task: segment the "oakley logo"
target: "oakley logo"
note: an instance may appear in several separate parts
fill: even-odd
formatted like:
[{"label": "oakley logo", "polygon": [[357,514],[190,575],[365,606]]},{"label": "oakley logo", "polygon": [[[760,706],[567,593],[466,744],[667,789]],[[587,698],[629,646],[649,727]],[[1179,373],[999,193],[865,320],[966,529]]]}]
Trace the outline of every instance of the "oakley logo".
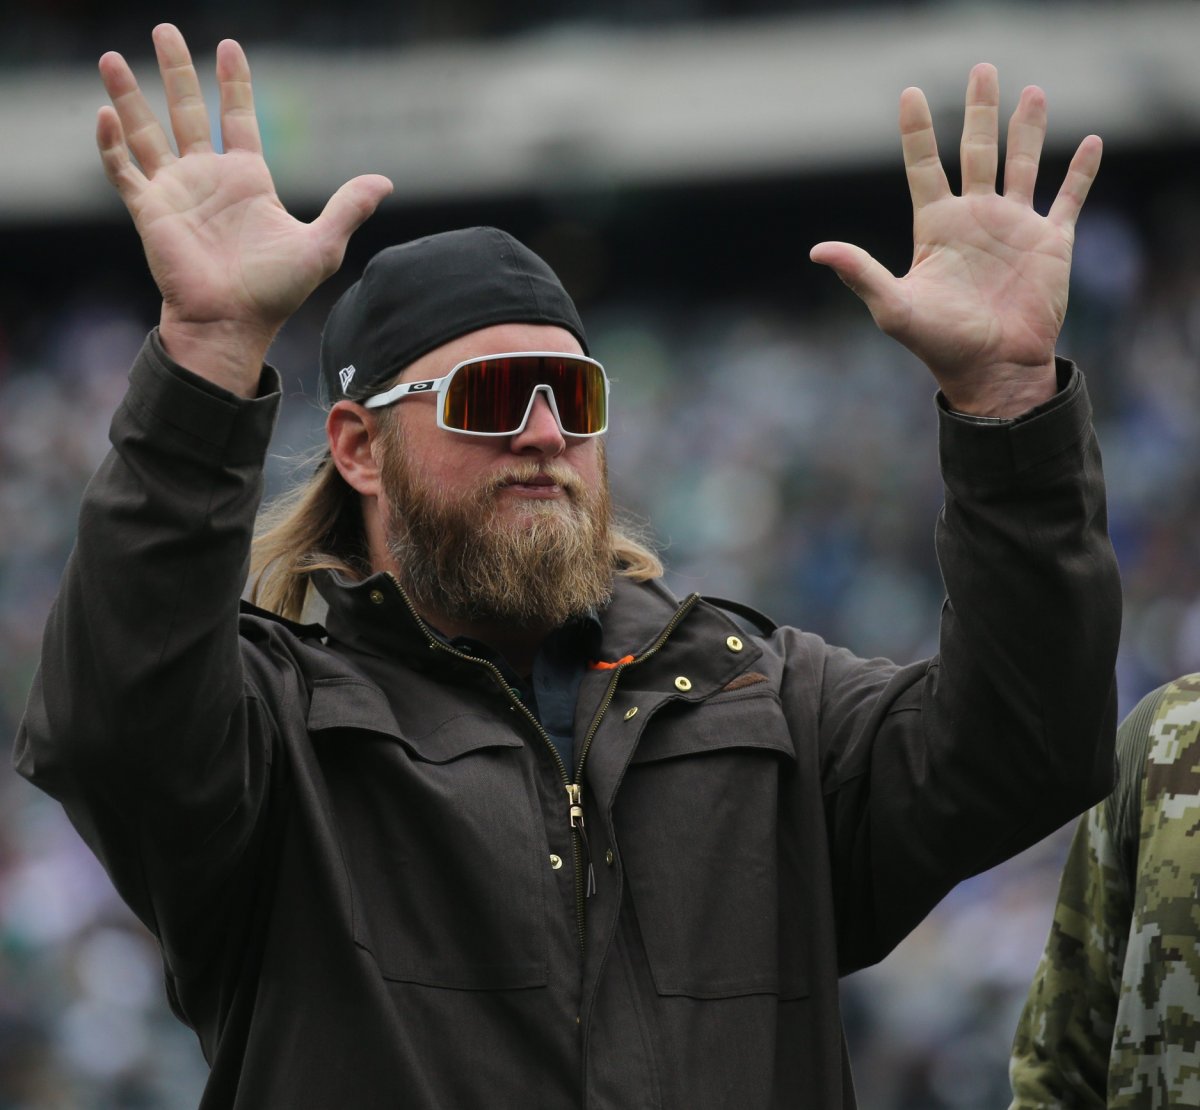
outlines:
[{"label": "oakley logo", "polygon": [[347,391],[356,372],[356,367],[352,364],[339,370],[339,376],[343,392]]},{"label": "oakley logo", "polygon": [[408,391],[411,393],[423,392],[431,390],[435,386],[435,381],[424,381],[411,384]]}]

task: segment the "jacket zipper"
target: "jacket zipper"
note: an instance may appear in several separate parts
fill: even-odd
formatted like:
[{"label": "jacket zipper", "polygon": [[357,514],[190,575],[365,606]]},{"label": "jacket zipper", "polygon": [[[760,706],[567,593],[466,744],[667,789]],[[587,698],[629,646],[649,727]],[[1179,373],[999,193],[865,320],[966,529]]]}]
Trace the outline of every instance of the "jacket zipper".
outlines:
[{"label": "jacket zipper", "polygon": [[[699,599],[700,594],[692,593],[679,607],[654,643],[641,655],[627,662],[620,663],[614,668],[602,702],[585,736],[576,769],[576,784],[568,786],[568,793],[572,795],[572,826],[575,821],[575,807],[578,807],[579,830],[586,848],[586,836],[583,831],[582,784],[584,766],[592,742],[614,698],[621,674],[628,667],[636,665],[655,655],[663,646],[672,633]],[[588,853],[589,888],[586,895],[577,869],[576,897],[580,944],[582,952],[586,939],[586,896],[594,891],[594,875],[589,848]]]},{"label": "jacket zipper", "polygon": [[[578,936],[581,954],[586,950],[586,900],[595,890],[594,870],[584,822],[582,784],[584,766],[591,743],[614,697],[620,676],[625,668],[641,662],[657,653],[699,598],[694,592],[681,605],[650,648],[640,656],[615,667],[600,707],[584,739],[576,769],[576,781],[572,782],[569,770],[540,721],[513,692],[500,670],[491,662],[460,651],[437,639],[414,608],[398,580],[391,572],[384,572],[425,637],[430,647],[460,659],[483,667],[489,671],[511,705],[522,713],[542,739],[559,770],[567,795],[570,827],[573,833],[572,840]],[[583,866],[586,854],[586,880]]]}]

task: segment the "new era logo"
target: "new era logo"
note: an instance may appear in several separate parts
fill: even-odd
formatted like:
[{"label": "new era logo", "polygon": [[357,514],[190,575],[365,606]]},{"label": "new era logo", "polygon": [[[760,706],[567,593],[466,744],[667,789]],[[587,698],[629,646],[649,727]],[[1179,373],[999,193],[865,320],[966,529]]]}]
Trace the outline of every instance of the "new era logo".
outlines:
[{"label": "new era logo", "polygon": [[352,364],[342,368],[339,372],[339,376],[343,392],[347,391],[356,372],[356,367]]}]

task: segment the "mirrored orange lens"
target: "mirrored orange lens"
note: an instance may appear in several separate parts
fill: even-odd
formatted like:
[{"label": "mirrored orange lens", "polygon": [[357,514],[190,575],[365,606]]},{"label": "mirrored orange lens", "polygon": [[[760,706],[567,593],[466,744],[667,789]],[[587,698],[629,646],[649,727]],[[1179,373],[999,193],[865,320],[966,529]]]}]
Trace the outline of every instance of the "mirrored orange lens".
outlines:
[{"label": "mirrored orange lens", "polygon": [[497,434],[514,433],[522,423],[534,389],[546,385],[553,393],[564,433],[576,435],[594,435],[606,426],[606,395],[603,371],[595,364],[567,355],[541,355],[478,359],[458,367],[443,396],[443,420],[446,426],[463,431]]}]

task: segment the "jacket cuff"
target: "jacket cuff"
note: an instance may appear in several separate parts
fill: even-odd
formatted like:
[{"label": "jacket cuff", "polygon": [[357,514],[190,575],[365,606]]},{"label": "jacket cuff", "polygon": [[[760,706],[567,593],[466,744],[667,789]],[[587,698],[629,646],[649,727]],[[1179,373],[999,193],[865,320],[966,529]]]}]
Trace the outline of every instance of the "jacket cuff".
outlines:
[{"label": "jacket cuff", "polygon": [[166,355],[156,328],[151,331],[130,372],[130,384],[123,404],[148,431],[157,428],[170,434],[170,453],[233,464],[260,461],[264,457],[274,425],[281,397],[279,375],[274,368],[265,363],[255,399],[243,399],[186,369]]},{"label": "jacket cuff", "polygon": [[984,423],[950,411],[944,397],[939,393],[937,400],[939,416],[939,451],[943,474],[965,477],[999,477],[1028,470],[1076,445],[1087,435],[1091,425],[1092,410],[1083,375],[1072,361],[1056,357],[1059,392],[1049,400],[1014,419],[995,423]]}]

